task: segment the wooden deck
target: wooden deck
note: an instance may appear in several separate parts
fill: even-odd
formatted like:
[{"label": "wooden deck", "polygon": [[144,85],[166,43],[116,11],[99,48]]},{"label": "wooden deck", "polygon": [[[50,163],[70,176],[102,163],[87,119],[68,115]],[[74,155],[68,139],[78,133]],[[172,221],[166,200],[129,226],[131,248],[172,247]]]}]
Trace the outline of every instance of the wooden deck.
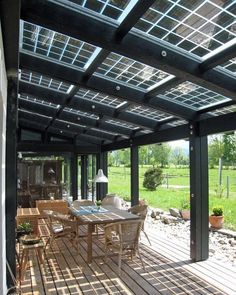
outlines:
[{"label": "wooden deck", "polygon": [[[21,284],[22,294],[51,294],[82,294],[89,295],[94,294],[98,295],[113,294],[130,294],[145,295],[164,294],[168,295],[173,294],[236,294],[236,268],[223,266],[211,260],[198,263],[192,263],[189,259],[189,251],[186,246],[176,243],[158,235],[155,229],[146,228],[153,246],[148,246],[144,237],[142,237],[141,244],[141,254],[145,263],[146,271],[142,268],[141,263],[137,257],[132,261],[127,259],[122,261],[122,275],[118,277],[117,256],[109,257],[106,264],[102,258],[95,258],[90,266],[85,261],[87,247],[85,238],[80,238],[80,249],[79,254],[66,238],[57,240],[53,245],[53,249],[45,249],[45,261],[42,267],[31,253],[30,267],[26,272],[25,280]],[[94,237],[94,246],[93,251],[94,255],[103,255],[103,236]],[[47,232],[45,226],[41,226],[41,231],[43,235]]]}]

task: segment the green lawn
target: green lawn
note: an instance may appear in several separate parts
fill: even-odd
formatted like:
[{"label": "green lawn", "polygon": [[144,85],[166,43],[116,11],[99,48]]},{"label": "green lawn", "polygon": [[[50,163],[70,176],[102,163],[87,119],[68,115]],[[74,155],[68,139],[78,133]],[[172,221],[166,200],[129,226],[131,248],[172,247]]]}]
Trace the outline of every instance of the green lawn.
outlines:
[{"label": "green lawn", "polygon": [[[181,201],[189,197],[189,170],[186,168],[174,168],[164,169],[163,171],[164,175],[168,174],[168,189],[166,182],[154,192],[145,190],[142,185],[144,172],[147,170],[147,167],[140,167],[139,172],[140,199],[145,199],[150,206],[160,208],[167,210],[171,207],[181,208]],[[224,209],[225,223],[225,227],[236,230],[236,170],[223,170],[222,176],[223,182],[223,197],[219,198],[216,192],[218,180],[218,169],[209,169],[209,213],[214,205],[222,205]],[[113,191],[127,200],[130,199],[130,168],[124,167],[109,167],[109,173],[108,171],[109,179],[108,190],[111,194]],[[229,198],[227,198],[227,192],[226,187],[227,175],[229,179]]]}]

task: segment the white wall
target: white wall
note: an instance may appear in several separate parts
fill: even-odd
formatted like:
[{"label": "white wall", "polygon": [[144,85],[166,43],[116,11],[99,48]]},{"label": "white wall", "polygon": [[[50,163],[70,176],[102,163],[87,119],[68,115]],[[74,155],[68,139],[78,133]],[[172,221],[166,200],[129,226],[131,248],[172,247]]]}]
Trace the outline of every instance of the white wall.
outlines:
[{"label": "white wall", "polygon": [[3,46],[2,40],[1,23],[0,24],[0,294],[7,294],[6,279],[6,254],[5,243],[6,239],[5,234],[5,155],[6,133],[6,112],[7,90],[7,80],[5,68]]}]

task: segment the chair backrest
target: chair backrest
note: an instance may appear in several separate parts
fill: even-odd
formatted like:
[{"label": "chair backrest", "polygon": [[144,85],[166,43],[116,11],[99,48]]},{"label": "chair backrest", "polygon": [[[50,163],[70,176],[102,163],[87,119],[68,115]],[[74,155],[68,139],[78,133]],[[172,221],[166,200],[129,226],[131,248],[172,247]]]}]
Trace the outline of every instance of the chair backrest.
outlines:
[{"label": "chair backrest", "polygon": [[138,215],[142,220],[146,220],[145,219],[147,215],[148,210],[148,206],[146,205],[135,205],[128,209],[128,211],[132,213],[133,214]]},{"label": "chair backrest", "polygon": [[86,200],[76,200],[72,202],[72,206],[77,209],[78,209],[82,206],[94,206],[95,204],[92,200],[88,200],[84,199]]},{"label": "chair backrest", "polygon": [[69,226],[71,227],[76,226],[76,225],[75,221],[71,219],[69,215],[62,214],[58,212],[50,210],[44,210],[44,213],[46,217],[47,217],[49,221],[48,223],[49,229],[50,231],[54,231],[54,226],[55,224],[59,224],[64,228],[65,226]]},{"label": "chair backrest", "polygon": [[119,209],[122,209],[122,201],[118,196],[114,195],[106,195],[106,196],[102,201],[102,206],[112,206]]},{"label": "chair backrest", "polygon": [[114,238],[114,233],[114,229],[119,238],[117,241],[115,240],[114,244],[117,242],[123,250],[124,249],[133,249],[135,250],[138,246],[140,233],[142,226],[142,221],[138,219],[139,220],[134,220],[124,221],[113,224],[113,230],[109,231],[109,229],[107,234],[105,230],[105,235],[108,234],[112,234]]}]

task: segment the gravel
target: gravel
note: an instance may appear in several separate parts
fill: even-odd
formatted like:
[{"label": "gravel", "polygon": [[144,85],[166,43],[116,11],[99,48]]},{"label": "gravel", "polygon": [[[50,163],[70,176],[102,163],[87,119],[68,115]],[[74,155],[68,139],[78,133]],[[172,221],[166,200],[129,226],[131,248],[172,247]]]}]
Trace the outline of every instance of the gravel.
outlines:
[{"label": "gravel", "polygon": [[[217,260],[228,264],[236,267],[236,232],[234,236],[230,235],[223,234],[216,231],[209,231],[209,256]],[[170,239],[182,242],[188,246],[190,245],[190,221],[186,221],[180,220],[178,222],[174,223],[165,224],[158,216],[157,219],[151,217],[152,210],[150,207],[146,221],[146,227],[150,226],[155,227],[158,232],[166,237]]]}]

